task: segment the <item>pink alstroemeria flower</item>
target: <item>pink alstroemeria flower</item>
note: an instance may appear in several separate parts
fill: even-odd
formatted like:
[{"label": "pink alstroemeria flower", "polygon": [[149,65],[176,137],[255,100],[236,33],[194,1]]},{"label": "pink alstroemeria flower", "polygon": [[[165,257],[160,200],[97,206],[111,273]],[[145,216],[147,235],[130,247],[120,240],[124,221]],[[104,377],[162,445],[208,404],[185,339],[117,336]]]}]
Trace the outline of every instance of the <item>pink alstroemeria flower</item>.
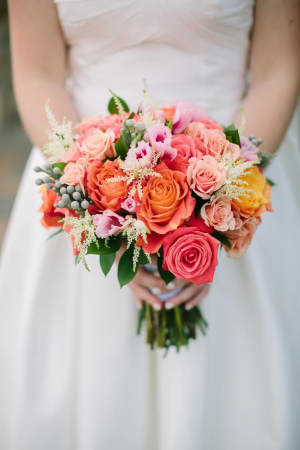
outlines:
[{"label": "pink alstroemeria flower", "polygon": [[185,101],[181,101],[176,104],[176,109],[173,121],[173,127],[172,129],[174,134],[182,133],[185,129],[191,122],[195,122],[209,119],[206,113],[201,109],[191,103]]},{"label": "pink alstroemeria flower", "polygon": [[96,214],[93,218],[93,222],[96,227],[96,233],[97,237],[101,238],[105,238],[112,235],[119,233],[124,228],[126,220],[121,216],[115,213],[111,210],[107,209],[101,214]]},{"label": "pink alstroemeria flower", "polygon": [[125,161],[126,164],[129,168],[134,169],[147,168],[151,166],[153,159],[153,152],[151,147],[148,142],[141,140],[138,144],[136,148],[130,148],[127,154]]},{"label": "pink alstroemeria flower", "polygon": [[257,155],[259,149],[246,137],[241,135],[240,139],[241,145],[240,155],[244,161],[253,161],[258,160],[258,156]]},{"label": "pink alstroemeria flower", "polygon": [[121,207],[129,212],[134,212],[136,208],[136,201],[131,197],[129,197],[121,203]]},{"label": "pink alstroemeria flower", "polygon": [[170,128],[165,126],[161,123],[152,126],[148,128],[144,136],[145,140],[149,142],[154,149],[161,154],[161,158],[162,160],[166,159],[171,161],[175,159],[177,155],[177,150],[171,147],[172,134]]}]

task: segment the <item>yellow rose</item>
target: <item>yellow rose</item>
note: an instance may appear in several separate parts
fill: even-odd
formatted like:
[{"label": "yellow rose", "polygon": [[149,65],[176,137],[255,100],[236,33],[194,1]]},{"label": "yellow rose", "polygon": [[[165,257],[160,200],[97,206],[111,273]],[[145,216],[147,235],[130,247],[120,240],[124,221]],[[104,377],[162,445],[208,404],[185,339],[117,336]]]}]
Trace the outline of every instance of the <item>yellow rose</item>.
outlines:
[{"label": "yellow rose", "polygon": [[248,169],[244,175],[239,178],[239,179],[247,182],[247,184],[241,186],[245,186],[246,189],[250,189],[252,191],[245,195],[241,195],[238,199],[233,201],[234,205],[239,209],[240,215],[246,218],[254,216],[258,217],[259,216],[266,211],[272,211],[271,200],[271,187],[267,181],[261,170],[257,166],[253,166]]}]

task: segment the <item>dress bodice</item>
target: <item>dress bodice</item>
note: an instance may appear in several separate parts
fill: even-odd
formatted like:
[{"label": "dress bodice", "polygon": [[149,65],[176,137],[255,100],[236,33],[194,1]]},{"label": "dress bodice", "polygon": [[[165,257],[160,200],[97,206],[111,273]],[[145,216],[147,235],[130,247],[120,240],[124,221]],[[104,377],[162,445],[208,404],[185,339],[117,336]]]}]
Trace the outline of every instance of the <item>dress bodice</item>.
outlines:
[{"label": "dress bodice", "polygon": [[58,12],[65,38],[69,47],[69,60],[71,88],[75,103],[82,115],[96,114],[103,111],[110,95],[108,90],[111,89],[127,100],[133,108],[141,98],[142,80],[146,79],[153,96],[160,101],[167,103],[178,99],[193,100],[213,115],[217,120],[229,121],[236,110],[245,88],[245,79],[250,30],[253,16],[253,0],[154,0],[150,2],[145,0],[56,0]]}]

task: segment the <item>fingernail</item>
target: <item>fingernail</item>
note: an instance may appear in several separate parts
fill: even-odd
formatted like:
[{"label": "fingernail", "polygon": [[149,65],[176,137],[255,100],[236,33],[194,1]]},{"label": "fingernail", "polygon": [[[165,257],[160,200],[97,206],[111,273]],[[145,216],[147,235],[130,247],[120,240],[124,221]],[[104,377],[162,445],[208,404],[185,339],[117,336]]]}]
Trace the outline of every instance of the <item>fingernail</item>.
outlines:
[{"label": "fingernail", "polygon": [[187,304],[185,307],[186,310],[191,310],[193,307],[193,305]]},{"label": "fingernail", "polygon": [[138,310],[139,310],[143,307],[141,305],[137,303],[136,305]]},{"label": "fingernail", "polygon": [[160,278],[159,272],[155,271],[153,274],[154,276],[158,278],[159,276]]},{"label": "fingernail", "polygon": [[155,295],[157,295],[161,293],[161,291],[158,287],[154,287],[153,289],[152,287],[152,293]]},{"label": "fingernail", "polygon": [[174,304],[172,303],[166,303],[165,308],[168,310],[173,308],[174,306]]},{"label": "fingernail", "polygon": [[161,310],[161,306],[159,304],[155,304],[154,303],[153,308],[157,311]]},{"label": "fingernail", "polygon": [[176,289],[175,288],[176,286],[174,282],[170,282],[167,286],[167,289],[170,290]]}]

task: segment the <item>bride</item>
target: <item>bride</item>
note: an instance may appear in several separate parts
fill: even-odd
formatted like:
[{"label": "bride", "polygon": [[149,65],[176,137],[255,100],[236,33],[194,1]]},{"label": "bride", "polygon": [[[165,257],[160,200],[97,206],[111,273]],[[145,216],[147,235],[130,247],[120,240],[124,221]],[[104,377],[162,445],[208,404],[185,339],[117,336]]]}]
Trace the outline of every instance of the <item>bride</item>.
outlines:
[{"label": "bride", "polygon": [[[48,233],[39,224],[39,194],[34,182],[33,167],[44,163],[40,149],[47,141],[44,105],[48,98],[58,120],[65,116],[76,124],[82,117],[105,112],[110,88],[135,107],[140,97],[141,79],[146,78],[154,96],[167,105],[177,99],[194,100],[215,119],[227,124],[234,120],[242,105],[246,116],[246,133],[264,138],[263,151],[275,154],[285,134],[297,102],[300,80],[300,8],[298,0],[205,0],[201,1],[61,0],[28,1],[9,0],[12,57],[15,91],[20,113],[25,127],[35,146],[27,165],[14,208],[3,252],[0,280],[0,428],[0,448],[4,450],[169,450],[296,449],[300,448],[299,344],[299,225],[300,221],[299,196],[299,109],[268,174],[277,182],[273,197],[274,214],[266,216],[247,255],[240,260],[229,260],[223,255],[212,287],[187,285],[167,302],[168,308],[184,301],[187,306],[203,300],[202,307],[210,325],[209,332],[179,354],[172,353],[165,359],[148,349],[141,338],[135,336],[136,313],[133,298],[139,303],[143,299],[161,308],[163,303],[148,288],[162,288],[157,277],[142,271],[130,286],[119,290],[114,272],[105,280],[91,256],[91,274],[74,265],[69,241],[63,234],[47,242]],[[250,71],[250,86],[245,96],[248,67]]]}]

